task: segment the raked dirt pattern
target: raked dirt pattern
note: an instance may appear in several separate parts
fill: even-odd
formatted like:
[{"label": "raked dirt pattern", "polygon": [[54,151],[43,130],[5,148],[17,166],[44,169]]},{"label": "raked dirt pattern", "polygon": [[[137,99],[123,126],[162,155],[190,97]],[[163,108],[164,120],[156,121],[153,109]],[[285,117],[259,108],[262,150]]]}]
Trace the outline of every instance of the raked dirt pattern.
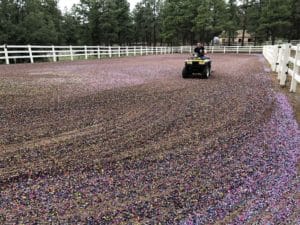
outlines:
[{"label": "raked dirt pattern", "polygon": [[299,164],[300,132],[291,107],[286,96],[274,90],[273,85],[262,56],[257,55],[212,54],[214,75],[209,79],[181,79],[181,72],[186,55],[149,56],[102,60],[0,66],[0,223],[8,224],[192,224],[300,224],[300,198]]}]

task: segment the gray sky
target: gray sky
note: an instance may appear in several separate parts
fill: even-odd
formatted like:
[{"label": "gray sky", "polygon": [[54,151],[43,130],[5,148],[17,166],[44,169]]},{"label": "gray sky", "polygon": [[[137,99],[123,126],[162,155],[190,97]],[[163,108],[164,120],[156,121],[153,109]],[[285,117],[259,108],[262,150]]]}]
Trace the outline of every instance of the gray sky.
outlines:
[{"label": "gray sky", "polygon": [[[66,6],[69,10],[72,6],[72,5],[80,2],[80,0],[59,0],[59,6],[61,10],[65,10],[64,9]],[[134,6],[135,8],[136,3],[140,1],[141,0],[128,0],[128,1],[130,4],[130,9],[133,10]]]}]

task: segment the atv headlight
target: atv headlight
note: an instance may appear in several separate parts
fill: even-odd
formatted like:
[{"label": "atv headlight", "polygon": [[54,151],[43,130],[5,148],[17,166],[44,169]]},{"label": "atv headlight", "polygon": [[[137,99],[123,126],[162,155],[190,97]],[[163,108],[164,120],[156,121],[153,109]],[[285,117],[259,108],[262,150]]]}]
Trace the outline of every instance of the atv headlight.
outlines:
[{"label": "atv headlight", "polygon": [[190,61],[185,62],[189,65],[191,65],[193,63]]},{"label": "atv headlight", "polygon": [[199,65],[204,65],[205,63],[205,61],[199,61]]}]

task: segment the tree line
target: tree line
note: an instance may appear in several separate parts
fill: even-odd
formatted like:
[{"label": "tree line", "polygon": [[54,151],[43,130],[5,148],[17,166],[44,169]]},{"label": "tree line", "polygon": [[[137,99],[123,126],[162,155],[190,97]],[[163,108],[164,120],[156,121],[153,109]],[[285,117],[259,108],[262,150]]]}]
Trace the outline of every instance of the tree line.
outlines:
[{"label": "tree line", "polygon": [[[242,31],[243,38],[246,31],[251,34],[255,43],[261,43],[270,39],[273,43],[280,38],[290,40],[300,39],[300,0],[177,0],[141,0],[131,13],[128,0],[81,0],[79,4],[74,5],[71,10],[62,12],[59,8],[57,0],[0,0],[0,44],[9,44],[80,45],[141,45],[151,45],[166,44],[170,45],[193,44],[198,41],[208,43],[216,36],[225,35],[228,39],[229,46],[233,41],[238,30]],[[244,43],[244,38],[242,39],[242,46]]]}]

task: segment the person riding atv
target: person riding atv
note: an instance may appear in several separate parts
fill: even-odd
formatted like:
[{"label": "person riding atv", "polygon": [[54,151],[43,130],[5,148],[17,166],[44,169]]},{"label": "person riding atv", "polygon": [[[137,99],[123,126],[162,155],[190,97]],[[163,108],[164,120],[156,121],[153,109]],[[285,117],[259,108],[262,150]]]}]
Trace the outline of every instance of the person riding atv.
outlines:
[{"label": "person riding atv", "polygon": [[185,61],[185,65],[182,71],[182,76],[183,78],[187,78],[193,75],[200,75],[200,77],[206,78],[206,79],[210,77],[211,73],[211,62],[210,58],[205,56],[205,50],[204,46],[200,43],[198,43],[196,48],[194,50],[194,55],[186,60]]},{"label": "person riding atv", "polygon": [[203,44],[201,43],[197,43],[197,45],[195,49],[194,48],[194,53],[198,55],[198,57],[203,58],[201,59],[209,58],[205,56],[205,49]]}]

